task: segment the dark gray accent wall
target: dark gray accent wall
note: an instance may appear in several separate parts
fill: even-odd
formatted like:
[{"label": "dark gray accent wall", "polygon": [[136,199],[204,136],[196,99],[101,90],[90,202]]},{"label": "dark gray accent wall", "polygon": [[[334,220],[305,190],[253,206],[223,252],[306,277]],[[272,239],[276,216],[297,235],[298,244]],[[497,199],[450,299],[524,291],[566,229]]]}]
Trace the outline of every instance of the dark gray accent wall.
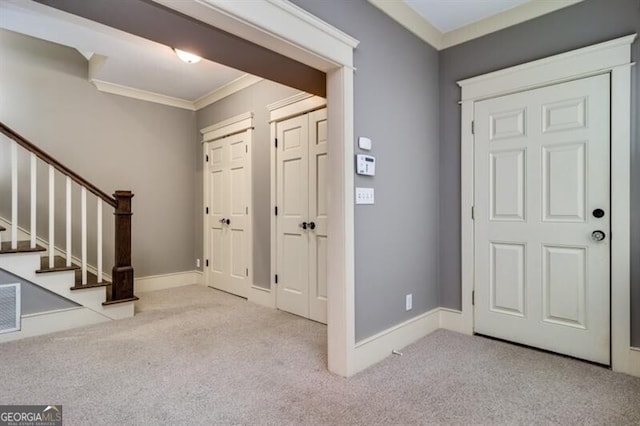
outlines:
[{"label": "dark gray accent wall", "polygon": [[[580,3],[440,52],[440,166],[440,233],[439,237],[440,255],[441,305],[459,310],[461,303],[460,250],[460,111],[457,102],[460,98],[460,91],[456,81],[619,37],[633,33],[640,33],[640,0],[586,0]],[[640,347],[640,127],[638,123],[638,110],[640,66],[635,66],[632,99],[632,251],[631,256],[632,272],[632,344]],[[632,59],[640,62],[640,42],[636,41],[632,48]]]},{"label": "dark gray accent wall", "polygon": [[[137,277],[195,270],[195,250],[193,220],[195,202],[194,143],[198,138],[194,112],[99,92],[87,79],[87,61],[74,49],[0,29],[0,120],[107,193],[120,189],[133,190],[133,265]],[[10,214],[8,151],[6,141],[0,141],[0,215],[8,219]],[[104,205],[105,268],[110,267],[113,254],[113,209]],[[40,167],[38,178],[39,186],[38,209],[46,214],[48,206],[46,168]],[[29,229],[29,191],[21,194],[19,205],[20,215],[19,225]],[[20,154],[20,161],[22,165],[19,186],[27,189],[29,185],[27,154]],[[56,244],[62,248],[65,243],[64,214],[56,222]],[[64,181],[58,174],[56,190],[57,204],[64,213]],[[95,199],[89,198],[89,229],[95,230]],[[38,234],[47,240],[48,224],[44,213],[38,225]],[[80,223],[76,220],[74,254],[80,250]],[[75,218],[81,217],[78,203],[73,212]],[[76,187],[73,196],[77,203],[81,197]],[[90,240],[89,249],[94,250],[95,243]],[[90,252],[89,263],[96,264]]]},{"label": "dark gray accent wall", "polygon": [[[270,238],[270,221],[272,213],[270,206],[270,161],[270,136],[269,113],[266,107],[269,104],[301,92],[300,91],[268,80],[264,80],[256,84],[223,99],[197,112],[196,117],[198,130],[204,128],[237,115],[249,112],[254,112],[254,126],[252,150],[252,193],[253,215],[253,258],[254,284],[264,288],[270,288],[270,257],[271,253]],[[196,248],[198,257],[202,258],[203,245],[202,194],[203,176],[202,145],[198,143],[196,149],[196,197],[199,208],[195,222]]]},{"label": "dark gray accent wall", "polygon": [[20,283],[21,309],[21,314],[25,315],[52,311],[56,310],[72,308],[80,306],[76,303],[47,290],[39,286],[12,274],[0,268],[0,284],[7,284]]},{"label": "dark gray accent wall", "polygon": [[[439,170],[438,95],[438,52],[423,42],[365,0],[340,1],[294,0],[296,4],[361,41],[354,54],[355,68],[355,136],[370,136],[374,147],[369,153],[377,158],[375,177],[355,177],[355,186],[374,187],[376,205],[355,206],[356,282],[355,287],[356,341],[360,340],[439,306],[438,261]],[[405,294],[413,294],[413,311],[405,311]]]}]

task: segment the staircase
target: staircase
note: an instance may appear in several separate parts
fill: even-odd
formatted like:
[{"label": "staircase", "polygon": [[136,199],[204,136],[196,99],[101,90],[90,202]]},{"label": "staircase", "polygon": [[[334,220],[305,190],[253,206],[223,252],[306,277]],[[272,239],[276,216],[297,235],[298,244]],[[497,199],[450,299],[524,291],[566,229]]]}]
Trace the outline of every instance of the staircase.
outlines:
[{"label": "staircase", "polygon": [[[0,200],[5,214],[11,205],[10,219],[0,220],[0,268],[80,305],[77,312],[60,312],[56,320],[56,312],[46,313],[49,317],[35,320],[23,317],[21,332],[0,334],[0,342],[98,322],[131,317],[134,313],[134,301],[139,299],[133,293],[134,272],[131,262],[131,201],[133,194],[129,191],[116,191],[111,197],[59,162],[0,121],[0,133],[7,137],[0,140],[0,144],[8,144],[10,154],[0,166],[10,168],[10,200],[3,196]],[[104,249],[102,214],[104,205],[114,209],[113,264],[111,277],[107,277],[103,269]],[[48,171],[48,201],[46,209],[39,208],[37,171],[43,162]],[[95,228],[90,230],[87,204],[90,200],[95,203]],[[37,228],[39,214],[45,216],[49,226],[46,234],[39,235]],[[64,247],[55,246],[61,239],[56,240],[56,224],[64,223]],[[23,191],[21,199],[29,199],[29,212],[19,211],[19,191]],[[62,178],[65,185],[65,193],[55,195],[56,180]],[[73,251],[72,241],[80,234],[80,250]],[[88,243],[91,239],[95,244],[90,264]],[[78,203],[81,211],[80,218],[76,218],[71,215]],[[18,160],[28,160],[29,170],[20,169],[20,165],[26,162]],[[23,184],[28,174],[30,185]],[[64,206],[56,210],[56,201]],[[61,323],[60,327],[53,326],[57,321]],[[77,320],[76,324],[70,324],[70,320]],[[74,192],[79,193],[80,197],[74,197]]]}]

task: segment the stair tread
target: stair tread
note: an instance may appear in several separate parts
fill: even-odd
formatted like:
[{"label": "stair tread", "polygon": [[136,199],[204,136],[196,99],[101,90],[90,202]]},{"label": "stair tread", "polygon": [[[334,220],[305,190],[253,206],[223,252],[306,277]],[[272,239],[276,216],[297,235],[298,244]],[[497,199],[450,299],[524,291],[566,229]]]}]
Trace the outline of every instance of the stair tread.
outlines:
[{"label": "stair tread", "polygon": [[102,303],[103,306],[107,306],[112,305],[123,303],[132,302],[139,300],[140,299],[136,296],[134,296],[131,298],[114,301],[107,301]]},{"label": "stair tread", "polygon": [[82,283],[82,272],[80,268],[75,271],[75,283],[71,290],[78,290],[99,287],[103,287],[110,286],[112,282],[106,281],[98,282],[97,276],[91,272],[87,271],[87,282],[84,286]]},{"label": "stair tread", "polygon": [[17,253],[38,252],[47,250],[45,248],[38,245],[37,244],[35,248],[31,248],[30,241],[17,241],[17,249],[11,248],[11,241],[6,241],[1,243],[0,250],[0,254]]},{"label": "stair tread", "polygon": [[62,271],[73,270],[80,269],[80,267],[74,264],[70,266],[66,266],[66,259],[61,256],[54,256],[54,263],[53,267],[49,267],[49,257],[44,255],[41,259],[41,265],[40,269],[35,272],[38,273],[42,273]]}]

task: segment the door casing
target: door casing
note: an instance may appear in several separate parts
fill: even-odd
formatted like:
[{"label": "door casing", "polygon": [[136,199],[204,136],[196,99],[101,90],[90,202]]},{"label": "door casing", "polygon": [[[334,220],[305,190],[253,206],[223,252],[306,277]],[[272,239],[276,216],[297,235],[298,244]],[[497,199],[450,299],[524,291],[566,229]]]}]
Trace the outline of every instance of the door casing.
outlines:
[{"label": "door casing", "polygon": [[473,128],[474,104],[478,101],[609,72],[611,76],[611,295],[611,361],[613,370],[632,374],[636,368],[632,363],[634,359],[630,343],[630,193],[631,103],[631,46],[637,34],[624,37],[457,82],[462,91],[461,110],[461,215],[462,331],[471,335],[474,329],[472,295],[474,288],[474,223],[472,215],[474,203],[474,141]]}]

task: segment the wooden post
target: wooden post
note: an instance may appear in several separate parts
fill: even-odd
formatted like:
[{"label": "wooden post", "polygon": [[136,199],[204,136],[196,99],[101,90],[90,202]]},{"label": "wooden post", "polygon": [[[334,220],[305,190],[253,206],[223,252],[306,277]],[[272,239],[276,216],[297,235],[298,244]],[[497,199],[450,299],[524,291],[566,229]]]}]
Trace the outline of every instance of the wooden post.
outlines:
[{"label": "wooden post", "polygon": [[112,272],[113,282],[111,288],[111,296],[107,302],[113,302],[131,299],[135,299],[134,292],[134,271],[131,262],[131,231],[132,199],[134,195],[129,191],[122,191],[118,190],[113,195],[116,201],[115,216],[115,263]]}]

